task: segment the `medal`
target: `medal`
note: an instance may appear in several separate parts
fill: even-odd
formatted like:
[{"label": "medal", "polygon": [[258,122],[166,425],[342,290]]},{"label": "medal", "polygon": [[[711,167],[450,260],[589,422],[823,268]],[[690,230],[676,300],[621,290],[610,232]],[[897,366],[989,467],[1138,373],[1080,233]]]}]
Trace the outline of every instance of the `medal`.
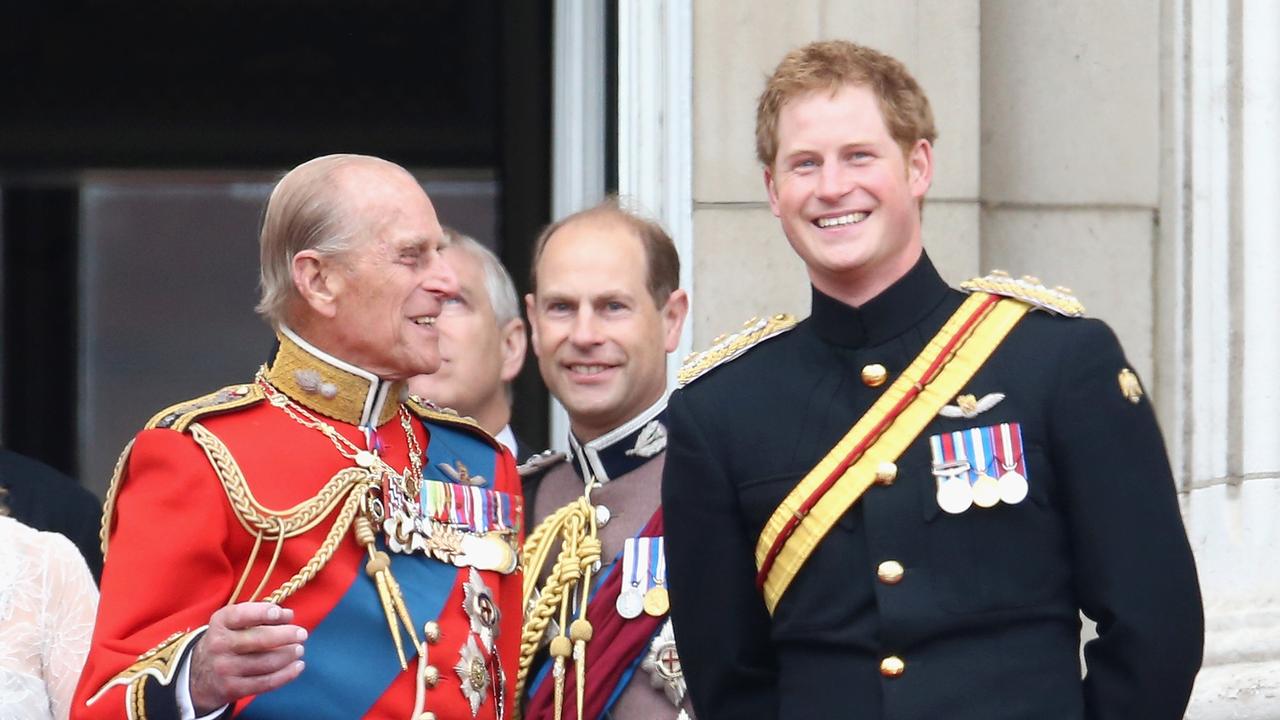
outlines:
[{"label": "medal", "polygon": [[973,503],[973,497],[971,488],[965,477],[960,475],[955,475],[944,478],[938,478],[937,500],[940,508],[950,514],[960,514],[969,509]]},{"label": "medal", "polygon": [[618,598],[615,604],[619,615],[626,619],[633,619],[637,617],[644,611],[645,601],[645,595],[635,588],[628,588],[619,594]]},{"label": "medal", "polygon": [[468,580],[464,586],[464,610],[469,619],[471,632],[479,636],[485,649],[492,653],[494,639],[498,636],[501,613],[494,601],[492,592],[474,567],[469,570]]},{"label": "medal", "polygon": [[1007,504],[1014,505],[1020,503],[1026,498],[1029,488],[1026,478],[1015,471],[1011,470],[1001,475],[998,482],[999,486],[1000,500]]},{"label": "medal", "polygon": [[643,603],[644,612],[653,617],[661,617],[670,610],[668,591],[665,587],[665,564],[664,541],[662,537],[641,539],[648,542],[650,549],[650,566],[652,570],[651,575],[653,586],[645,592]]},{"label": "medal", "polygon": [[980,473],[971,488],[974,504],[983,508],[993,507],[1000,502],[1001,494],[999,484],[996,479],[985,473]]},{"label": "medal", "polygon": [[663,587],[657,586],[646,592],[643,598],[643,608],[645,613],[654,617],[660,617],[666,614],[669,610],[669,598],[667,590]]},{"label": "medal", "polygon": [[999,480],[1001,500],[1007,504],[1014,505],[1020,503],[1026,498],[1029,489],[1024,458],[1020,423],[1003,423],[991,429],[994,441],[996,458],[1002,473]]},{"label": "medal", "polygon": [[628,620],[636,618],[645,611],[645,595],[648,588],[648,576],[649,544],[637,538],[627,538],[624,543],[622,569],[622,589],[615,603],[619,615]]}]

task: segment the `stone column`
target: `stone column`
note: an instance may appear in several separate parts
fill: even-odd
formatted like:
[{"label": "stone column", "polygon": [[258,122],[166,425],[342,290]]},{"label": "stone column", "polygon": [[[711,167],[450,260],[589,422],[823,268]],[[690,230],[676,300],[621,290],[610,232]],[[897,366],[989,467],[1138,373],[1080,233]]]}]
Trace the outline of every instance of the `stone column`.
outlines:
[{"label": "stone column", "polygon": [[1161,383],[1181,400],[1166,413],[1173,457],[1185,486],[1188,529],[1197,557],[1206,608],[1206,657],[1187,715],[1191,720],[1256,720],[1280,718],[1280,522],[1275,517],[1280,506],[1280,320],[1280,208],[1280,54],[1274,41],[1280,34],[1280,6],[1270,0],[1238,0],[1220,3],[1165,3],[1169,91],[1165,215],[1171,219],[1162,233],[1167,332],[1161,338],[1162,359],[1169,369]]}]

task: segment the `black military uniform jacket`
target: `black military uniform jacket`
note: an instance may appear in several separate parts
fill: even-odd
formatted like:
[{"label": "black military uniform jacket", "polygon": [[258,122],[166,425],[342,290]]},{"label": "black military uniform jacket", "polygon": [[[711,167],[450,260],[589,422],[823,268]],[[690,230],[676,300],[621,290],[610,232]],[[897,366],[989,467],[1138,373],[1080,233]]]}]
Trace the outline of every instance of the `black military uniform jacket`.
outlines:
[{"label": "black military uniform jacket", "polygon": [[[879,296],[856,309],[814,291],[811,318],[675,392],[669,404],[670,436],[663,486],[672,613],[690,694],[702,720],[787,718],[926,720],[1009,719],[1171,720],[1181,718],[1202,656],[1203,616],[1197,578],[1160,432],[1146,397],[1132,401],[1122,392],[1117,375],[1129,366],[1111,330],[1103,322],[1029,312],[961,393],[1004,399],[974,418],[936,417],[899,460],[895,482],[873,486],[846,514],[805,563],[771,618],[755,585],[754,548],[763,525],[790,490],[839,440],[882,392],[859,379],[864,366],[879,362],[896,378],[963,301],[964,294],[945,285],[925,255],[910,272]],[[1030,495],[1023,502],[950,514],[939,509],[928,437],[951,430],[1020,422]],[[1086,645],[1087,676],[1082,681],[1079,654],[1080,610],[1098,622],[1099,638]],[[883,570],[890,560],[904,568],[900,578]]]}]

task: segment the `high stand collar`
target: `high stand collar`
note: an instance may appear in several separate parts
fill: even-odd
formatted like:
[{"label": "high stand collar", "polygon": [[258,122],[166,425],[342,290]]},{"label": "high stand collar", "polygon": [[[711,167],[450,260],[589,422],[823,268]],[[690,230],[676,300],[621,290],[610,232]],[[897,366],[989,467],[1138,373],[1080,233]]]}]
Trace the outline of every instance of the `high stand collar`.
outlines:
[{"label": "high stand collar", "polygon": [[407,397],[407,382],[384,380],[369,372],[328,354],[312,345],[282,324],[278,329],[279,348],[264,375],[271,384],[294,401],[327,417],[354,425],[371,428],[380,426],[396,416],[400,405]]},{"label": "high stand collar", "polygon": [[603,484],[632,471],[648,462],[651,458],[665,450],[667,438],[666,419],[667,398],[664,394],[657,402],[622,425],[586,443],[581,443],[570,431],[568,459],[576,474],[587,484],[597,483]]},{"label": "high stand collar", "polygon": [[858,307],[848,305],[813,288],[810,321],[816,334],[824,340],[833,344],[853,348],[877,346],[898,337],[923,320],[946,298],[950,289],[938,273],[926,253],[922,252],[919,260],[909,271],[881,293]]}]

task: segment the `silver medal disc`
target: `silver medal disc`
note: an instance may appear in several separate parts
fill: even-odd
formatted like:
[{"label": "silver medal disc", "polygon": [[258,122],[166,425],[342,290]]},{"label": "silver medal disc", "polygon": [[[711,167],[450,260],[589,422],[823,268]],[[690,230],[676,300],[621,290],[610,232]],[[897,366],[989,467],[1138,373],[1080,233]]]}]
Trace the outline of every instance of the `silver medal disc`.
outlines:
[{"label": "silver medal disc", "polygon": [[966,477],[959,475],[940,481],[937,493],[937,500],[940,508],[949,514],[960,514],[969,509],[973,503],[973,494]]},{"label": "silver medal disc", "polygon": [[1026,478],[1016,471],[1008,471],[1001,476],[998,481],[1001,501],[1007,504],[1013,505],[1021,503],[1027,496],[1029,487]]},{"label": "silver medal disc", "polygon": [[630,587],[620,593],[615,604],[618,612],[621,616],[627,619],[634,619],[644,612],[644,595],[638,588]]}]

